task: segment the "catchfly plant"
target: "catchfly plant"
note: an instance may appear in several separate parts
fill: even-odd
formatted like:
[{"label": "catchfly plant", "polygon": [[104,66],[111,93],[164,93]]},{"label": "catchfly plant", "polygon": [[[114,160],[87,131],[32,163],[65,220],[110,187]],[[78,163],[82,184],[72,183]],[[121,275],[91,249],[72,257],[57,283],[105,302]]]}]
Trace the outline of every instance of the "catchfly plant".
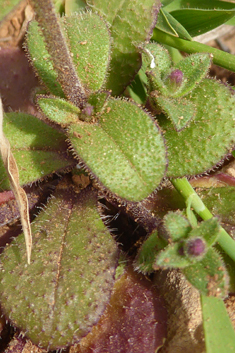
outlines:
[{"label": "catchfly plant", "polygon": [[[126,263],[153,283],[159,272],[177,269],[200,295],[206,352],[233,352],[235,347],[235,335],[223,301],[234,289],[235,242],[224,226],[224,206],[213,215],[213,211],[217,206],[216,195],[221,195],[219,204],[231,204],[235,201],[227,201],[226,188],[195,191],[190,182],[212,174],[233,158],[232,154],[235,144],[235,97],[233,88],[209,76],[210,67],[214,62],[235,72],[235,56],[193,41],[198,32],[206,32],[234,19],[235,7],[232,3],[217,1],[165,1],[161,4],[158,0],[116,2],[99,0],[75,1],[29,0],[36,17],[28,25],[23,46],[29,61],[41,83],[34,96],[38,116],[20,112],[0,113],[1,188],[8,191],[11,187],[19,206],[23,233],[10,242],[1,253],[0,289],[2,310],[7,319],[37,345],[49,350],[63,349],[79,341],[88,334],[101,318],[110,301],[111,294]],[[24,187],[53,177],[56,185],[48,200],[36,215],[29,214],[28,200]],[[225,337],[221,338],[219,319],[226,328]],[[233,198],[235,194],[233,186],[228,195]],[[182,56],[179,50],[189,54]],[[213,313],[213,320],[208,320]]]}]

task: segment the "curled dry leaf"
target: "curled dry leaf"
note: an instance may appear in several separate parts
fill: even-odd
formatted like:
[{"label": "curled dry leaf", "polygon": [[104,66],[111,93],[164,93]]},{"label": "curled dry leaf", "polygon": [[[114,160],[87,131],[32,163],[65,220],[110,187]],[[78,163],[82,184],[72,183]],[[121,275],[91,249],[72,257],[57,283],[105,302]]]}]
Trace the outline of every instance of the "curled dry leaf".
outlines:
[{"label": "curled dry leaf", "polygon": [[0,98],[0,153],[5,167],[8,175],[11,187],[17,201],[19,207],[22,227],[24,233],[26,245],[27,257],[28,263],[30,263],[31,250],[32,246],[32,239],[30,223],[29,216],[28,202],[26,194],[24,190],[20,187],[19,180],[19,174],[17,165],[13,155],[11,152],[10,144],[8,140],[5,136],[3,132],[3,115],[2,102]]}]

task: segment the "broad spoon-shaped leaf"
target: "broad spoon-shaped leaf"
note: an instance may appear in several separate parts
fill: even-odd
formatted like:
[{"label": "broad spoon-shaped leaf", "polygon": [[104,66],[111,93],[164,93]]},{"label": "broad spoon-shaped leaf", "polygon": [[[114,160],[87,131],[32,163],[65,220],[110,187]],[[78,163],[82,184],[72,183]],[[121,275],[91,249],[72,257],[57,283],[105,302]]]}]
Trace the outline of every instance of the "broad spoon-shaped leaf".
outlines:
[{"label": "broad spoon-shaped leaf", "polygon": [[102,115],[97,120],[97,115],[91,116],[93,123],[90,123],[79,120],[79,116],[77,108],[66,102],[61,99],[45,98],[39,98],[38,103],[43,112],[50,119],[57,122],[67,124],[67,133],[72,145],[73,150],[85,164],[89,171],[110,191],[120,197],[132,201],[139,201],[145,198],[156,189],[164,176],[166,165],[166,155],[164,141],[160,132],[157,126],[148,114],[136,105],[128,101],[111,98],[106,102],[102,111]]},{"label": "broad spoon-shaped leaf", "polygon": [[96,194],[88,188],[83,190],[80,194],[76,194],[75,190],[62,187],[50,201],[46,210],[40,214],[32,226],[34,247],[32,251],[31,264],[26,266],[26,258],[24,240],[22,235],[18,237],[6,248],[1,256],[0,291],[2,308],[7,316],[14,325],[21,328],[33,342],[47,348],[54,349],[66,346],[80,339],[90,331],[93,325],[97,322],[109,300],[111,290],[113,286],[118,253],[117,245],[104,225],[96,209]]}]

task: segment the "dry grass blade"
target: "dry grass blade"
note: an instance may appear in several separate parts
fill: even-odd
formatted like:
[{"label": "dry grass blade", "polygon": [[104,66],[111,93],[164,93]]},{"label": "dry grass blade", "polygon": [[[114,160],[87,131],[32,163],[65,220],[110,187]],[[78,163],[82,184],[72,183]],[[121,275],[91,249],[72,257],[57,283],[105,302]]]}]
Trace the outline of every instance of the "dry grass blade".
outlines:
[{"label": "dry grass blade", "polygon": [[19,208],[21,220],[22,227],[24,234],[25,238],[27,255],[28,263],[30,263],[30,259],[32,246],[32,239],[30,222],[29,217],[28,200],[25,191],[21,187],[19,183],[19,174],[17,165],[10,148],[10,144],[8,140],[5,136],[3,132],[3,114],[2,101],[0,98],[0,153],[5,167],[8,175],[11,187],[17,201]]}]

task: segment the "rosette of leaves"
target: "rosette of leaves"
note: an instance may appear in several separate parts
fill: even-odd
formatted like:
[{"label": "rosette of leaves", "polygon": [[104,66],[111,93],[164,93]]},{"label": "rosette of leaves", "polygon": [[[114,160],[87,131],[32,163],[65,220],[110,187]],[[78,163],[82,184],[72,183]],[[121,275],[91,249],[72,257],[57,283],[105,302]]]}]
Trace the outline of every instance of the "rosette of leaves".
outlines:
[{"label": "rosette of leaves", "polygon": [[224,297],[228,291],[227,275],[225,267],[221,258],[213,246],[219,236],[220,228],[218,220],[214,218],[203,222],[192,228],[188,220],[184,217],[182,213],[178,212],[169,212],[164,218],[164,227],[169,238],[167,243],[166,238],[162,239],[155,230],[144,243],[140,249],[135,262],[135,268],[144,273],[150,273],[160,268],[180,268],[190,283],[198,289],[202,294],[207,295]]},{"label": "rosette of leaves", "polygon": [[235,97],[229,88],[217,81],[205,78],[211,62],[211,58],[209,54],[194,54],[187,57],[173,67],[167,51],[157,44],[152,43],[146,46],[143,50],[144,65],[148,79],[149,101],[151,109],[155,112],[157,120],[164,132],[164,136],[168,147],[168,156],[169,162],[167,174],[170,177],[181,177],[186,175],[190,176],[200,174],[212,169],[218,164],[222,162],[228,154],[232,151],[235,141],[235,123],[234,125],[235,114],[234,109]]},{"label": "rosette of leaves", "polygon": [[170,119],[174,126],[176,131],[180,131],[184,129],[194,117],[196,112],[196,106],[190,101],[190,97],[187,96],[205,76],[211,63],[211,59],[209,54],[200,53],[189,56],[179,62],[176,66],[172,68],[172,63],[169,55],[166,49],[159,45],[151,43],[147,45],[143,50],[144,67],[147,69],[146,74],[148,78],[148,89],[150,94],[149,101],[154,109],[163,110]]},{"label": "rosette of leaves", "polygon": [[103,223],[96,208],[97,199],[96,193],[89,188],[78,193],[72,188],[65,187],[61,185],[49,202],[46,208],[40,212],[32,226],[33,240],[33,247],[30,265],[26,265],[26,255],[23,234],[19,236],[7,247],[1,255],[0,288],[2,309],[13,324],[23,330],[34,343],[49,349],[58,349],[79,340],[90,331],[93,325],[97,323],[109,300],[114,281],[115,270],[118,258],[118,251],[116,243]]},{"label": "rosette of leaves", "polygon": [[26,43],[29,57],[37,72],[49,92],[55,96],[39,96],[37,102],[40,109],[51,122],[59,124],[65,129],[72,151],[81,163],[96,181],[118,197],[133,201],[138,201],[146,197],[157,188],[165,174],[166,164],[166,154],[164,141],[160,130],[149,114],[132,102],[111,97],[105,89],[107,74],[110,70],[109,64],[110,56],[110,34],[106,24],[97,14],[89,13],[84,13],[62,18],[59,22],[50,0],[44,0],[39,5],[37,1],[32,1],[38,16],[38,25],[35,21],[30,24]]}]

